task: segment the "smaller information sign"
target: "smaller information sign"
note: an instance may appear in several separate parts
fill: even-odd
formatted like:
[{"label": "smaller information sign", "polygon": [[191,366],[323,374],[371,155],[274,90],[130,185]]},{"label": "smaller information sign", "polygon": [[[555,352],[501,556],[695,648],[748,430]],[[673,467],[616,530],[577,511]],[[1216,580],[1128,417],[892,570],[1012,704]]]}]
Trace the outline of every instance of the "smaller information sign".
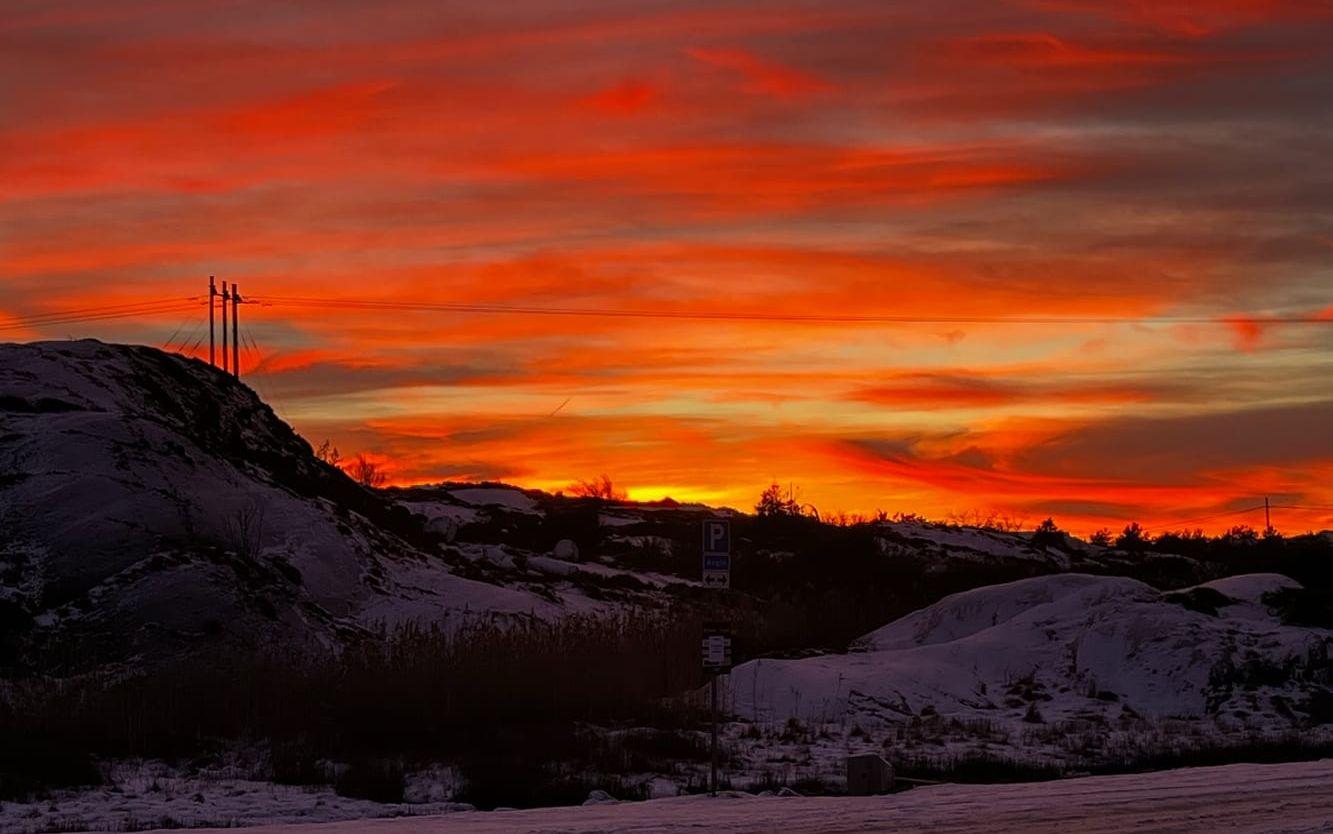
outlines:
[{"label": "smaller information sign", "polygon": [[729,670],[732,665],[732,641],[730,625],[723,623],[705,623],[703,628],[702,649],[702,665],[706,671],[721,672]]}]

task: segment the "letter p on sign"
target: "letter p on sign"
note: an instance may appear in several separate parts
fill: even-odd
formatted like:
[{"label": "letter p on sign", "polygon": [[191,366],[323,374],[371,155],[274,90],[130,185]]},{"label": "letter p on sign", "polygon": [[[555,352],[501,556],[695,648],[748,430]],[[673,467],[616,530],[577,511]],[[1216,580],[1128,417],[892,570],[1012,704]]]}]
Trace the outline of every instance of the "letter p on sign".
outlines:
[{"label": "letter p on sign", "polygon": [[704,533],[703,552],[713,554],[729,554],[731,550],[730,543],[730,526],[728,520],[709,520],[704,522]]}]

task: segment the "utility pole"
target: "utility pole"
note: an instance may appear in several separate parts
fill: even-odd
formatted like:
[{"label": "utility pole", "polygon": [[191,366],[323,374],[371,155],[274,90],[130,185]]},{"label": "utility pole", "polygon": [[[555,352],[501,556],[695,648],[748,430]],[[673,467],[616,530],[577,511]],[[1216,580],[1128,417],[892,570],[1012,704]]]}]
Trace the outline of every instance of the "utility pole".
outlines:
[{"label": "utility pole", "polygon": [[233,361],[232,368],[234,377],[239,379],[239,332],[238,328],[239,308],[242,299],[239,290],[238,285],[233,284],[232,289],[232,315],[233,337],[232,341],[233,353]]},{"label": "utility pole", "polygon": [[227,329],[228,309],[229,303],[231,296],[227,281],[223,281],[221,297],[222,305],[221,327],[222,343],[221,347],[222,361],[221,367],[224,373],[229,371],[228,362],[229,358],[228,353],[228,333]]},{"label": "utility pole", "polygon": [[1269,497],[1265,496],[1264,508],[1265,510],[1265,532],[1272,530],[1270,511]]},{"label": "utility pole", "polygon": [[216,367],[215,323],[215,313],[217,290],[216,285],[215,276],[210,275],[209,280],[209,325],[210,329],[209,338],[210,349],[209,353],[210,361],[210,365]]}]

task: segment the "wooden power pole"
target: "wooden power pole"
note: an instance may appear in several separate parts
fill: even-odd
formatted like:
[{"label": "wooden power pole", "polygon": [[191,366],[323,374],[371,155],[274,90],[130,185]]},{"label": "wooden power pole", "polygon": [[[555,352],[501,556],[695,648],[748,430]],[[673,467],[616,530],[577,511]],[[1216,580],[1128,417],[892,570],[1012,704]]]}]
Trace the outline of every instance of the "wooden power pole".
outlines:
[{"label": "wooden power pole", "polygon": [[225,374],[228,370],[228,331],[227,326],[229,301],[231,297],[228,282],[223,281],[221,295],[222,310],[221,321],[222,325],[221,330],[222,341],[221,346],[221,350],[222,362],[221,367]]},{"label": "wooden power pole", "polygon": [[215,276],[210,275],[209,282],[209,343],[210,349],[209,353],[210,361],[210,365],[216,367],[215,321],[215,313],[217,290],[216,285]]},{"label": "wooden power pole", "polygon": [[232,370],[235,378],[240,379],[239,368],[239,308],[242,298],[237,284],[232,284],[232,324],[233,330],[232,337],[233,357]]}]

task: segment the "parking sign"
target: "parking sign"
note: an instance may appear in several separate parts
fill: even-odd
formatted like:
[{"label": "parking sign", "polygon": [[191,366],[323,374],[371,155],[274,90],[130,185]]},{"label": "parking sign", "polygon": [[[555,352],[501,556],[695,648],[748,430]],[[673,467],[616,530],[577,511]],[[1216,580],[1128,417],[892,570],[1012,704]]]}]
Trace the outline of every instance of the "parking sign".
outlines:
[{"label": "parking sign", "polygon": [[708,519],[703,522],[702,563],[702,582],[709,587],[726,588],[730,587],[731,549],[730,522],[726,519]]}]

